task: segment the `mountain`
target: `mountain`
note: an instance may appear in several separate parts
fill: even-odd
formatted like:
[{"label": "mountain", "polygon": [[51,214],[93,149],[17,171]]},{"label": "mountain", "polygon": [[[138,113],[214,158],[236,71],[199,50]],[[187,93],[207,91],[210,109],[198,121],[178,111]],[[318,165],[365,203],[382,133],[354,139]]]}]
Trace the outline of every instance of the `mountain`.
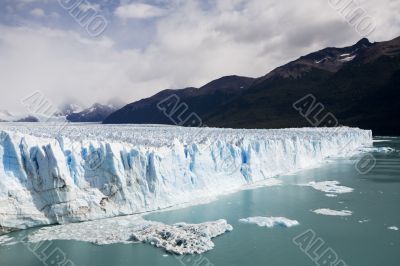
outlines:
[{"label": "mountain", "polygon": [[67,116],[72,114],[74,113],[78,113],[83,111],[84,109],[83,107],[77,104],[73,103],[67,103],[60,107],[59,115],[63,116]]},{"label": "mountain", "polygon": [[6,110],[0,110],[0,122],[4,122],[11,121],[13,119],[13,115],[9,112]]},{"label": "mountain", "polygon": [[29,115],[14,115],[9,112],[10,111],[4,110],[0,110],[0,122],[39,122],[39,119],[33,116]]},{"label": "mountain", "polygon": [[[344,125],[374,130],[374,134],[387,135],[400,135],[400,126],[397,121],[400,109],[400,37],[390,41],[371,43],[366,37],[353,45],[341,48],[330,47],[301,57],[296,60],[275,69],[266,75],[256,79],[233,76],[224,77],[199,88],[188,88],[180,90],[165,90],[151,97],[130,104],[110,115],[103,123],[110,124],[126,123],[147,124],[179,124],[179,119],[173,119],[164,113],[167,108],[173,114],[177,105],[171,101],[162,108],[156,104],[176,94],[178,103],[187,105],[174,112],[179,115],[185,108],[190,112],[197,114],[205,125],[217,127],[244,128],[281,128]],[[301,110],[300,104],[310,105],[307,110]]]},{"label": "mountain", "polygon": [[298,59],[283,66],[277,68],[265,76],[257,80],[258,83],[274,78],[288,78],[297,79],[314,70],[318,70],[330,73],[334,73],[340,70],[344,65],[353,60],[363,51],[367,48],[372,46],[368,39],[364,38],[351,47],[337,48],[331,47],[303,56]]},{"label": "mountain", "polygon": [[[373,129],[374,134],[395,135],[400,135],[400,126],[397,121],[400,111],[400,36],[394,40],[372,44],[367,39],[363,39],[353,46],[344,48],[328,48],[308,55],[274,70],[265,76],[256,80],[253,85],[240,96],[229,102],[219,106],[204,119],[207,125],[211,126],[241,128],[277,128],[310,126],[315,125],[324,126],[316,122],[324,116],[330,113],[338,120],[338,124],[342,125]],[[293,106],[297,102],[309,94],[314,100],[314,104],[321,103],[315,110],[310,109],[309,120],[313,120],[317,123],[310,123]]]},{"label": "mountain", "polygon": [[101,122],[112,113],[119,109],[116,107],[112,105],[105,105],[97,103],[94,103],[90,108],[84,109],[82,111],[75,113],[71,113],[66,116],[66,119],[71,122]]},{"label": "mountain", "polygon": [[36,122],[40,122],[40,118],[39,120],[37,117],[29,115],[29,116],[24,117],[20,118],[19,118],[16,120],[12,122],[31,122],[29,123]]},{"label": "mountain", "polygon": [[180,105],[184,104],[189,107],[188,112],[203,116],[213,110],[218,106],[230,100],[239,95],[250,87],[254,80],[253,78],[234,76],[226,76],[209,83],[200,88],[194,88],[192,87],[179,90],[165,90],[158,93],[153,96],[130,104],[110,115],[103,123],[108,124],[127,124],[131,123],[140,124],[176,124],[178,119],[172,119],[164,114],[156,105],[167,98],[176,96]]}]

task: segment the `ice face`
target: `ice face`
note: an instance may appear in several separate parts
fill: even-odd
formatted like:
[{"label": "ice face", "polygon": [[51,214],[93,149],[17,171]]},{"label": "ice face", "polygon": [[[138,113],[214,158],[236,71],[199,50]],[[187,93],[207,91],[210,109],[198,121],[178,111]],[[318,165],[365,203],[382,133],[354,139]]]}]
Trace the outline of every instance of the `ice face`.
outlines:
[{"label": "ice face", "polygon": [[348,156],[361,147],[372,144],[372,131],[348,128],[316,128],[276,130],[246,130],[199,128],[186,128],[166,126],[132,126],[70,125],[66,126],[42,124],[1,124],[0,129],[0,225],[5,228],[26,228],[41,225],[70,223],[152,211],[208,198],[235,191],[258,182],[263,182],[275,176],[317,165],[332,156]]}]

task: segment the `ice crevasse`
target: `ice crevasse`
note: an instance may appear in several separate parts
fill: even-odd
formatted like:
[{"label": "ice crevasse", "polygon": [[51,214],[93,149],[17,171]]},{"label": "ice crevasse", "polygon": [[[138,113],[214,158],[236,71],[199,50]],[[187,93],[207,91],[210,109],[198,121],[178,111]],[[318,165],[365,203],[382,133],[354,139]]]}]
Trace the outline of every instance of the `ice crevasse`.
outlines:
[{"label": "ice crevasse", "polygon": [[42,225],[76,222],[133,214],[157,210],[237,190],[244,186],[282,174],[313,166],[333,156],[347,156],[362,146],[372,145],[372,131],[350,128],[314,128],[271,130],[245,130],[200,128],[186,128],[166,126],[114,126],[92,125],[69,125],[61,130],[58,125],[32,124],[0,124],[0,230],[22,229]]}]

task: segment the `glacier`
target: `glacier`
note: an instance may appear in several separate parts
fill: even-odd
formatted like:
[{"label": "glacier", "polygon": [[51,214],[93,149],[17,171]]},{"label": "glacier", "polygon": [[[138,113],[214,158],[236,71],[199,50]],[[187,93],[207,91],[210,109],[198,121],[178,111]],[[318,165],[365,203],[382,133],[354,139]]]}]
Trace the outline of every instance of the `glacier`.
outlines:
[{"label": "glacier", "polygon": [[25,124],[1,123],[0,128],[0,231],[6,232],[13,230],[45,225],[73,223],[148,212],[174,207],[231,192],[241,189],[246,186],[265,181],[276,176],[315,166],[326,161],[328,157],[349,156],[362,147],[372,146],[372,131],[353,128],[316,128],[261,130],[222,129],[210,128],[186,128],[171,126],[136,125],[60,124]]}]

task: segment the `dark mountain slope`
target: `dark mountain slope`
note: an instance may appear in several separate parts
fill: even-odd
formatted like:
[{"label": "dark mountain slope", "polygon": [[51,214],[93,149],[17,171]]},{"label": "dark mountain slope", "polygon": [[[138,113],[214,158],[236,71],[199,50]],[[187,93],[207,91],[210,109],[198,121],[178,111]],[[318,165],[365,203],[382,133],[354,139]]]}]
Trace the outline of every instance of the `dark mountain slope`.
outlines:
[{"label": "dark mountain slope", "polygon": [[[275,70],[269,74],[255,81],[253,86],[234,100],[221,106],[215,112],[208,114],[205,123],[211,126],[242,128],[279,128],[288,127],[311,126],[310,122],[303,118],[293,106],[294,103],[308,94],[314,95],[317,101],[325,106],[320,116],[330,112],[344,125],[373,129],[375,134],[400,134],[400,128],[398,124],[400,93],[399,73],[400,69],[400,37],[391,41],[371,44],[365,38],[352,47],[343,49],[324,50],[308,55]],[[329,54],[329,64],[324,67],[319,66],[324,57]],[[343,63],[341,58],[346,58]],[[344,55],[340,54],[348,50]]]},{"label": "dark mountain slope", "polygon": [[164,90],[151,97],[130,104],[110,115],[103,123],[108,124],[127,124],[131,123],[140,124],[176,124],[172,121],[157,107],[158,103],[172,95],[179,97],[180,103],[187,104],[191,112],[193,112],[202,117],[216,109],[216,107],[239,95],[250,87],[254,80],[251,78],[235,76],[228,76],[212,81],[199,89],[195,88],[188,88],[180,90]]}]

